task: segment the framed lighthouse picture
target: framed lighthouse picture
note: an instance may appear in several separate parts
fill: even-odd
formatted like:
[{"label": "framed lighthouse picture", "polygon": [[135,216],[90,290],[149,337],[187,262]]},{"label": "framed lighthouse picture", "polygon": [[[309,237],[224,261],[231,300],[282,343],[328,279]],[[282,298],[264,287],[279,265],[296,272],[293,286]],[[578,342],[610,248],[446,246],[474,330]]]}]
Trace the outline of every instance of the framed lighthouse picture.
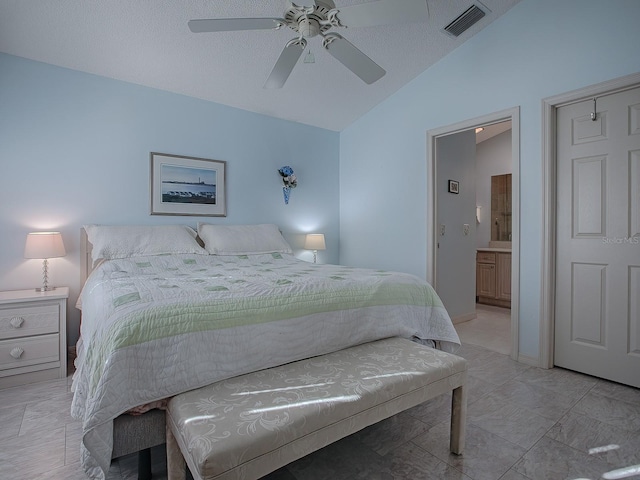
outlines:
[{"label": "framed lighthouse picture", "polygon": [[151,215],[211,216],[226,216],[226,162],[224,161],[151,152],[150,156],[151,170],[150,176],[151,180]]}]

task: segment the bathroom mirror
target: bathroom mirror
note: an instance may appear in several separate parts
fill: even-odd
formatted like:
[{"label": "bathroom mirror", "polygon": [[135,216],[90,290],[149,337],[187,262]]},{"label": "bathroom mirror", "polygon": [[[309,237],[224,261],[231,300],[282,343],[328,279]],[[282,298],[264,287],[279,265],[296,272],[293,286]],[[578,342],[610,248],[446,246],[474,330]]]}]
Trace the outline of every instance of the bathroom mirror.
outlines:
[{"label": "bathroom mirror", "polygon": [[491,176],[491,241],[512,241],[512,174],[504,174],[502,175]]}]

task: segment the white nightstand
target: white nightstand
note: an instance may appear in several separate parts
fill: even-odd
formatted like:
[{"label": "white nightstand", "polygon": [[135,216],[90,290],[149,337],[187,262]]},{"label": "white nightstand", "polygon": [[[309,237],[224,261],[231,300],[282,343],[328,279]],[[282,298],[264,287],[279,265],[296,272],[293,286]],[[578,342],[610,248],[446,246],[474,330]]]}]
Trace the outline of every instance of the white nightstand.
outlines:
[{"label": "white nightstand", "polygon": [[67,377],[66,321],[67,301],[70,290],[66,287],[59,287],[54,290],[43,292],[32,290],[8,291],[0,292],[0,389],[30,383]]}]

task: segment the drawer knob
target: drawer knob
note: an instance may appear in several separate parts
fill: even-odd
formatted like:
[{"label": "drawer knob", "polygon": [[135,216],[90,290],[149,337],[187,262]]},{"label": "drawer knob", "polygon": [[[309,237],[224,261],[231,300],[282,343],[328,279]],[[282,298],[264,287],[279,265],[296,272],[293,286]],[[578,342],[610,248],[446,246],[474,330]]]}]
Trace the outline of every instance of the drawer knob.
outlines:
[{"label": "drawer knob", "polygon": [[19,347],[16,347],[11,350],[10,354],[13,358],[18,359],[21,357],[24,352],[24,350],[23,349]]},{"label": "drawer knob", "polygon": [[21,317],[13,317],[10,321],[11,326],[12,326],[15,328],[19,328],[23,325],[24,321],[25,320]]}]

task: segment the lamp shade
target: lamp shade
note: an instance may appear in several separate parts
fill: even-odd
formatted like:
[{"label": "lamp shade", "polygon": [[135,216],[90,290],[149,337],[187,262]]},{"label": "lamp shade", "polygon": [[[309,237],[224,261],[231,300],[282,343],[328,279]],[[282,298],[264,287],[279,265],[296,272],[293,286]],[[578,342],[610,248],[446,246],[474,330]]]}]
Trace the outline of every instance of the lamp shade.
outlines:
[{"label": "lamp shade", "polygon": [[305,240],[304,249],[311,250],[325,250],[326,248],[324,234],[307,234]]},{"label": "lamp shade", "polygon": [[28,234],[25,246],[24,258],[43,259],[62,257],[66,255],[61,233],[59,232],[34,232]]}]

